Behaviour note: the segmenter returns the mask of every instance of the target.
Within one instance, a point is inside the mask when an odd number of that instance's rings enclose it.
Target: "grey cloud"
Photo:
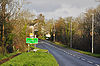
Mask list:
[[[96,7],[99,3],[100,4],[99,2],[95,2],[95,0],[25,0],[28,2],[32,2],[29,4],[24,5],[25,8],[29,8],[27,9],[33,10],[37,13],[42,13],[46,15],[48,17],[56,16],[54,17],[59,16],[72,16],[70,15],[74,16],[78,16],[79,14],[80,13],[84,11],[86,11],[84,10],[92,7]],[[64,5],[63,7],[61,6]]]
[[[45,12],[54,11],[59,8],[60,8],[62,4],[66,4],[71,6],[72,7],[82,8],[92,6],[96,3],[95,0],[26,0],[27,2],[31,2],[31,5],[28,6],[33,9],[34,9],[38,12],[43,12],[44,11]]]
[[[33,4],[30,6],[38,12],[47,12],[54,11],[62,6],[58,4],[54,4],[52,3],[50,4],[46,4],[38,5],[37,4],[35,5]]]
[[[61,5],[61,4],[58,3],[53,1],[54,0],[49,1],[51,0],[26,0],[31,2],[31,4],[24,6],[27,7],[28,5],[29,9],[34,9],[38,12],[47,12],[54,11],[62,6]]]

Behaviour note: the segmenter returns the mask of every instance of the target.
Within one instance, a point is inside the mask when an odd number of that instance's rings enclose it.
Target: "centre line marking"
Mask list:
[[[86,60],[83,58],[81,58],[81,60]]]
[[[99,66],[100,66],[100,65],[96,64],[94,65]]]
[[[81,57],[76,57],[79,58]]]
[[[88,61],[86,62],[91,63],[92,63],[94,62]]]
[[[75,56],[74,54],[73,56]]]

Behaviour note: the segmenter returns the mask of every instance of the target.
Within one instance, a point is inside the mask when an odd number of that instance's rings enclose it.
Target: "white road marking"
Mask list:
[[[68,54],[70,54],[69,52]]]
[[[60,50],[70,55],[74,56],[76,56],[63,50],[59,48],[49,44],[50,43],[44,43],[46,44],[58,49],[59,50]]]
[[[73,56],[75,56],[74,54]]]
[[[83,58],[81,58],[81,60],[86,60]]]
[[[72,55],[71,53],[70,55]]]
[[[92,63],[94,62],[88,61],[86,62],[91,63]]]
[[[94,65],[99,66],[100,66],[100,65],[96,64]]]
[[[79,58],[81,57],[76,57]]]
[[[65,51],[63,51],[66,53],[69,53]]]

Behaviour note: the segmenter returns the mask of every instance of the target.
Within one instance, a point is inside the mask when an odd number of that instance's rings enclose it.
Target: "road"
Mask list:
[[[43,40],[39,41],[39,45],[38,43],[37,47],[43,49],[48,49],[49,52],[54,56],[57,61],[59,65],[60,66],[100,66],[100,58],[97,58],[83,54],[73,51],[69,49],[65,48],[55,45],[53,43],[46,41],[41,41]]]

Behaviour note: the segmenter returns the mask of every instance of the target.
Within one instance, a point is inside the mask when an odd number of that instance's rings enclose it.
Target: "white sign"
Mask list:
[[[50,34],[46,34],[46,37],[51,37],[51,35]]]

